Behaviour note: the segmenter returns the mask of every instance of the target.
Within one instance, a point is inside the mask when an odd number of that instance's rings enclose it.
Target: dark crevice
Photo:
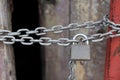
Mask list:
[[[34,44],[30,46],[26,46],[21,44],[22,43],[16,43],[13,45],[14,49],[15,61],[16,72],[17,80],[42,80],[44,75],[43,72],[44,74],[44,56],[42,51],[43,51],[40,45],[38,44]],[[33,30],[37,27],[40,26],[39,23],[39,18],[38,5],[38,1],[36,0],[13,0],[13,5],[14,5],[13,9],[12,20],[13,31],[17,31],[18,29],[25,28],[32,30]],[[39,38],[35,36],[34,36],[34,38]]]

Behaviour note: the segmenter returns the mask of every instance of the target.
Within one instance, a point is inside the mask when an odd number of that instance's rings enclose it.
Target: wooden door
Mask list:
[[[94,21],[101,20],[105,14],[107,14],[109,11],[109,0],[39,0],[39,12],[42,17],[41,16],[40,21],[44,24],[42,25],[47,27],[45,28],[50,28],[55,25],[61,25],[66,26],[71,23],[82,23],[88,21]],[[48,47],[47,45],[45,48],[45,65],[46,63],[45,72],[45,80],[67,80],[67,78],[69,74],[68,66],[68,62],[70,59],[70,46],[66,47],[62,47],[57,45],[52,45]],[[105,55],[106,51],[106,40],[104,40],[104,41],[96,43],[90,43],[91,49],[91,59],[89,62],[88,60],[86,64],[81,65],[79,61],[77,63],[75,72],[77,80],[103,80],[104,74]],[[71,38],[72,37],[76,34],[80,32],[88,35],[92,33],[96,33],[97,32],[96,29],[79,29],[81,30],[71,32],[67,30],[62,33],[58,34],[56,34],[50,33],[46,35],[54,39],[57,39],[63,37]]]

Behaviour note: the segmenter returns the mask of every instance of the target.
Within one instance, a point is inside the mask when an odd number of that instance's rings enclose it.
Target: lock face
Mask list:
[[[74,60],[90,60],[90,46],[88,45],[72,45],[71,48],[71,59]]]
[[[74,36],[73,39],[74,40],[76,40],[77,36],[78,37],[80,42],[78,42],[83,44],[75,44],[77,45],[73,44],[71,47],[71,59],[74,60],[90,60],[90,47],[88,39],[86,42],[82,42],[80,39],[80,38],[85,39],[87,39],[87,36],[83,34],[78,34]]]

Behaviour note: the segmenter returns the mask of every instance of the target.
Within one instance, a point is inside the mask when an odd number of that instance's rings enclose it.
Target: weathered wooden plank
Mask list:
[[[76,75],[76,79],[79,80],[103,80],[104,74],[104,67],[106,47],[105,48],[106,44],[106,42],[104,39],[104,41],[96,43],[92,43],[90,44],[91,46],[91,60],[86,62],[85,64],[81,65],[80,62],[77,62],[76,67],[75,73]],[[109,0],[71,0],[71,22],[75,22],[82,23],[86,21],[90,20],[94,21],[102,19],[103,16],[107,13],[108,13],[109,9]],[[81,29],[79,32],[81,33],[81,32],[85,34],[87,34],[96,33],[96,29],[88,29],[90,30],[85,29]],[[72,35],[76,33],[79,33],[76,31],[72,33],[70,34]]]
[[[44,0],[46,1],[42,1],[43,9],[42,19],[41,17],[42,21],[44,19],[43,24],[45,26],[47,26],[47,28],[51,28],[50,26],[58,25],[61,24],[65,25],[73,22],[82,23],[86,21],[91,20],[95,21],[101,19],[107,12],[108,14],[109,6],[109,0],[52,0],[52,2],[48,1]],[[95,43],[90,43],[91,47],[91,55],[92,59],[91,60],[86,62],[86,64],[81,65],[79,61],[77,63],[75,72],[77,80],[103,80],[104,67],[105,57],[105,47],[106,43],[104,40],[103,42]],[[69,47],[62,47],[55,45],[53,47],[53,45],[49,47],[47,47],[45,48],[46,58],[46,75],[45,73],[46,80],[62,80],[60,79],[64,80],[67,79],[67,76],[69,72],[67,66],[67,65],[69,58]],[[69,34],[68,32],[65,32],[61,34],[57,34],[55,35],[51,33],[50,34],[46,36],[51,36],[49,37],[56,39],[60,37],[72,37],[76,34],[80,32],[81,33],[87,34],[96,33],[96,29],[81,29],[78,31],[74,31]]]
[[[45,67],[46,65],[45,74],[45,80],[66,80],[67,78],[68,72],[67,63],[68,65],[69,50],[70,52],[69,47],[63,47],[57,45],[53,45],[45,47],[45,53],[46,57],[45,61],[46,63]],[[51,26],[58,25],[64,25],[64,26],[68,25],[69,21],[69,0],[45,0],[43,1],[42,2],[43,7],[44,11],[43,9],[44,13],[43,11],[44,14],[40,15],[42,16],[42,20],[44,19],[43,25],[48,27],[45,28],[51,28]],[[69,37],[68,31],[64,31],[63,33],[57,34],[49,33],[45,36],[48,36],[52,38],[53,39],[57,39],[63,37]]]
[[[8,45],[4,45],[4,44],[0,42],[0,80],[16,80],[15,77],[15,71],[14,64],[13,51],[12,46]],[[0,29],[4,29],[11,30],[11,17],[10,4],[8,0],[0,0],[0,22],[1,26],[0,24]]]

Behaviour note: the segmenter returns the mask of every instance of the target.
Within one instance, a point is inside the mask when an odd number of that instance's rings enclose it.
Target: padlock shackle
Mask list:
[[[77,37],[81,37],[85,39],[87,39],[87,36],[84,34],[83,34],[79,33],[81,34],[76,34],[73,38],[73,40],[76,40]],[[88,45],[89,45],[89,41],[87,40],[84,42]]]

